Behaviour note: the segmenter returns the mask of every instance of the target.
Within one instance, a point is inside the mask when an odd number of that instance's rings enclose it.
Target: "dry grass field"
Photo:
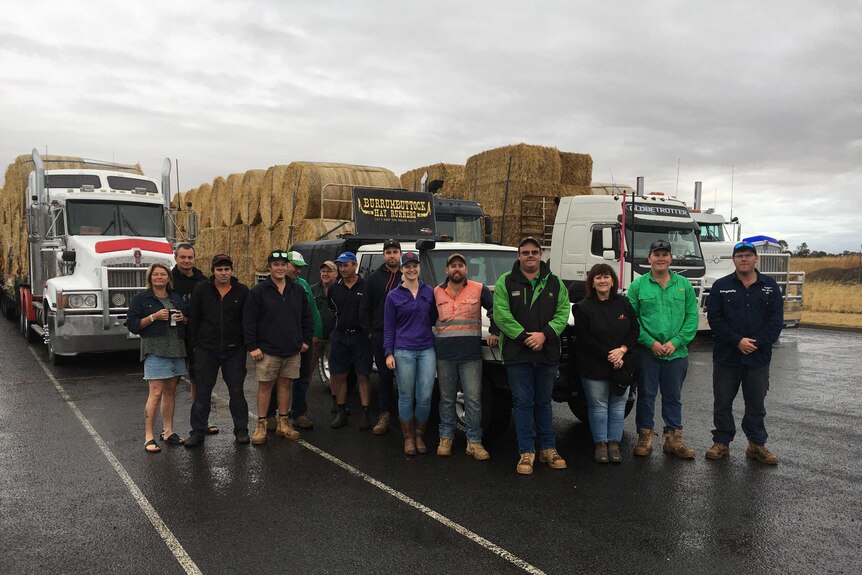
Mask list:
[[[793,258],[790,269],[806,272],[804,291],[803,324],[816,324],[862,328],[862,267],[859,254],[850,256],[815,258]]]

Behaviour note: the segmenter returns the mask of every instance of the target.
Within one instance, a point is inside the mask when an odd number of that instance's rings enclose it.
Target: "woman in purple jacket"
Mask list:
[[[433,289],[419,280],[420,268],[417,253],[406,252],[401,256],[402,283],[387,294],[384,310],[384,349],[387,367],[395,370],[399,394],[398,408],[400,421],[404,437],[404,451],[407,456],[427,452],[423,436],[430,411],[436,368],[436,360],[432,327],[436,323],[437,313]]]

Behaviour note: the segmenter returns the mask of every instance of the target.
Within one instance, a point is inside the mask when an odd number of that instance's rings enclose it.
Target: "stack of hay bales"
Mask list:
[[[233,257],[235,275],[245,283],[253,284],[255,273],[266,271],[266,257],[272,249],[287,249],[295,243],[315,240],[340,225],[337,231],[326,237],[334,239],[336,233],[353,233],[350,187],[357,186],[396,188],[400,186],[399,178],[385,168],[331,163],[293,162],[286,165],[274,165],[265,170],[250,170],[242,174],[232,174],[226,178],[217,177],[212,184],[206,183],[181,195],[181,203],[191,201],[199,219],[199,232],[196,249],[199,266],[207,266],[213,255],[225,251]],[[321,203],[321,190],[325,187],[327,200]],[[330,199],[345,201],[331,203]]]
[[[522,223],[543,216],[528,210],[541,209],[536,202],[522,212],[522,201],[525,197],[534,196],[549,198],[591,194],[590,185],[592,174],[592,160],[590,155],[561,152],[556,148],[519,144],[482,152],[469,158],[466,163],[462,198],[479,202],[485,212],[491,216],[494,224],[493,235],[494,239],[504,245],[517,245],[523,235]],[[545,214],[545,221],[553,222],[553,216]]]
[[[25,191],[28,186],[29,174],[35,169],[32,159],[32,155],[19,155],[6,169],[3,186],[0,190],[0,261],[0,271],[10,283],[16,277],[29,275],[27,225],[25,209],[31,202],[30,198],[25,198]],[[42,156],[46,171],[64,169],[94,169],[93,165],[88,165],[82,158],[71,156],[46,155]],[[110,168],[110,170],[144,175],[139,165],[124,167]]]
[[[437,163],[408,171],[400,175],[401,187],[410,191],[421,191],[421,181],[424,174],[428,174],[428,182],[439,180],[444,182],[443,187],[437,193],[443,197],[452,198],[461,198],[464,194],[463,188],[464,184],[464,165],[456,164]]]

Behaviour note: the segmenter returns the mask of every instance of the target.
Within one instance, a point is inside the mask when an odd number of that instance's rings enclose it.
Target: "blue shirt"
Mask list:
[[[393,354],[395,348],[416,351],[434,347],[434,339],[432,327],[436,322],[437,312],[433,289],[429,286],[421,282],[415,299],[409,289],[405,288],[402,284],[390,291],[387,295],[384,307],[384,350],[386,355]]]
[[[772,346],[777,341],[783,326],[783,298],[780,288],[774,279],[757,271],[757,280],[747,288],[743,284],[734,273],[718,279],[713,283],[707,303],[707,315],[709,324],[715,336],[713,358],[715,362],[731,366],[760,367],[768,365],[771,359]],[[750,354],[743,354],[737,347],[742,338],[754,339],[758,349]]]

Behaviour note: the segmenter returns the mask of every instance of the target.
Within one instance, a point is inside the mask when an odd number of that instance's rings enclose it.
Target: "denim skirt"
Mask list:
[[[163,380],[170,379],[174,377],[187,375],[188,373],[185,357],[172,358],[149,354],[145,357],[144,364],[144,380]]]

